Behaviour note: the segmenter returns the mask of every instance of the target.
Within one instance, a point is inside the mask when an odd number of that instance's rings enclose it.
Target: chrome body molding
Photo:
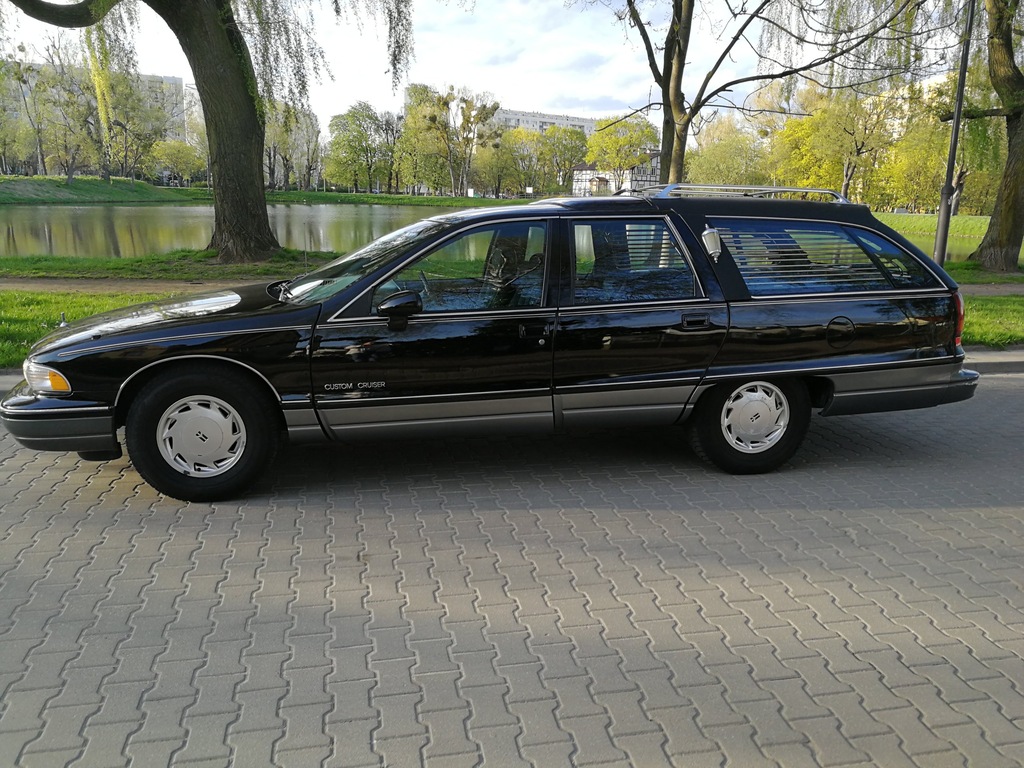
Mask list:
[[[284,413],[286,431],[290,440],[297,443],[318,442],[328,439],[315,410],[310,404],[305,407],[299,407],[285,408]]]
[[[860,362],[817,364],[810,362],[806,365],[794,365],[790,362],[753,367],[749,366],[710,367],[703,383],[708,384],[737,380],[741,378],[791,376],[821,376],[835,379],[849,370],[876,376],[883,371],[899,371],[909,369],[933,368],[948,365],[956,368],[963,364],[964,357],[957,355],[945,355],[928,358],[921,358],[905,360],[886,360],[868,363]]]
[[[875,298],[885,300],[897,300],[903,298],[921,298],[927,296],[933,296],[937,298],[949,296],[949,289],[930,287],[922,288],[905,288],[883,291],[875,290],[855,291],[851,290],[840,293],[815,293],[775,294],[768,296],[751,296],[749,301],[760,306],[769,306],[773,304],[792,306],[794,301],[798,301],[802,304],[823,303],[853,303],[860,302],[867,298]]]
[[[606,426],[638,426],[642,427],[675,424],[681,417],[698,381],[691,380],[687,383],[680,382],[665,386],[666,382],[657,382],[661,386],[638,385],[626,387],[619,385],[603,384],[598,387],[577,386],[560,388],[555,394],[554,405],[556,422],[560,428],[570,429]]]
[[[385,437],[413,437],[442,431],[446,434],[469,434],[493,431],[553,431],[550,393],[545,395],[480,399],[464,401],[455,398],[435,399],[418,403],[390,404],[360,404],[354,400],[351,407],[320,408],[320,414],[335,437],[345,440]]]

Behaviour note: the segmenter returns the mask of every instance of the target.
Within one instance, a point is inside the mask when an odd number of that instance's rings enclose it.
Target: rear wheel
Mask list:
[[[189,501],[206,501],[226,498],[244,493],[266,468],[276,451],[279,437],[273,406],[269,399],[251,387],[248,380],[227,377],[209,372],[196,372],[153,382],[142,391],[130,408],[126,423],[126,441],[130,458],[140,475],[160,492],[178,499]]]
[[[691,425],[691,442],[697,454],[725,471],[736,474],[749,474],[767,472],[775,469],[790,459],[802,443],[810,422],[810,403],[806,388],[801,381],[749,381],[738,386],[734,384],[718,385],[699,400]]]

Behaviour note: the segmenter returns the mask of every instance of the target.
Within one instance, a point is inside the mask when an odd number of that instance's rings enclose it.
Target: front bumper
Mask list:
[[[116,435],[113,406],[95,402],[43,396],[32,392],[23,380],[0,401],[0,422],[18,443],[28,448],[43,451],[108,451],[119,446]]]

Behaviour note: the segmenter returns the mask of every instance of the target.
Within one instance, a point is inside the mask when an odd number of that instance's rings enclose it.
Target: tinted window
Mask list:
[[[575,271],[574,303],[579,305],[670,300],[695,297],[696,289],[692,271],[682,251],[675,242],[665,221],[650,218],[574,222]]]
[[[395,259],[407,250],[414,250],[418,244],[441,232],[447,225],[444,221],[428,219],[395,231],[376,240],[352,253],[335,260],[314,271],[293,280],[286,285],[282,294],[282,298],[299,303],[315,303],[327,299]]]
[[[857,228],[822,222],[727,219],[710,220],[722,237],[753,296],[871,291],[905,288],[936,287],[938,281],[918,260],[878,235]]]
[[[389,295],[401,290],[414,290],[420,294],[425,312],[472,311],[507,308],[537,307],[542,304],[546,238],[546,228],[543,222],[505,222],[472,229],[444,243],[378,286],[373,297],[374,306]]]

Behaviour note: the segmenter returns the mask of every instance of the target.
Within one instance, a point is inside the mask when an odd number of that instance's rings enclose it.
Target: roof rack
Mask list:
[[[710,185],[677,183],[644,187],[634,191],[644,197],[665,198],[692,196],[735,196],[758,197],[795,197],[802,199],[821,197],[836,203],[849,204],[850,202],[846,197],[833,190],[816,188],[736,185]]]

